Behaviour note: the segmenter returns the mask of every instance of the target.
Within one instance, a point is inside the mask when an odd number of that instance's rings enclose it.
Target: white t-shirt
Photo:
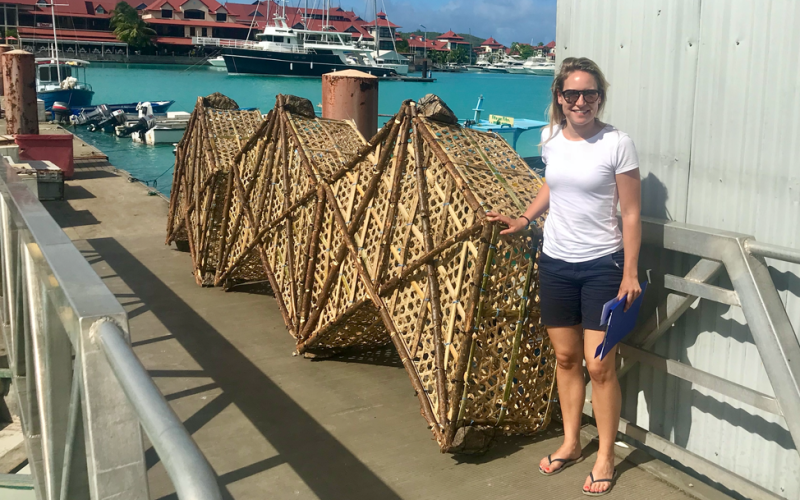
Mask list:
[[[544,127],[542,134],[543,147],[542,156],[546,165],[545,176],[550,189],[550,206],[544,229],[543,251],[550,257],[573,263],[588,261],[614,253],[623,247],[623,241],[617,218],[618,193],[615,176],[638,168],[638,158],[634,144],[628,135],[607,124],[599,133],[587,140],[571,141],[564,138],[559,126],[553,127],[553,137],[549,142],[549,127]]]

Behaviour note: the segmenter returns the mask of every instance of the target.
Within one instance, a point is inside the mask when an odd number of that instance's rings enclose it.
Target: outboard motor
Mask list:
[[[135,133],[143,134],[156,125],[155,117],[151,116],[140,117],[133,125],[127,126],[123,125],[116,127],[116,135],[119,137],[127,137]]]
[[[153,107],[151,102],[141,102],[137,104],[136,108],[139,113],[140,118],[154,115]]]
[[[95,123],[89,124],[89,130],[93,132],[100,130],[106,132],[112,132],[116,126],[123,125],[125,124],[125,114],[123,110],[119,109],[113,111],[109,116]]]
[[[71,110],[67,104],[63,102],[54,102],[51,110],[53,114],[53,120],[58,123],[63,123],[68,122],[71,114]]]
[[[109,117],[110,113],[106,105],[100,105],[90,110],[82,110],[75,122],[78,125],[96,123]]]

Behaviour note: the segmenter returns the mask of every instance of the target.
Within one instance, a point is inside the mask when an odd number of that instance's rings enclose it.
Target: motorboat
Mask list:
[[[547,60],[543,58],[531,58],[523,64],[523,68],[530,74],[541,76],[553,76],[555,72],[555,62]]]
[[[466,68],[468,72],[485,72],[487,68],[491,65],[490,61],[484,56],[480,56],[474,65],[467,65]]]
[[[122,110],[125,114],[138,113],[138,110],[143,102],[149,102],[154,114],[165,113],[176,102],[173,100],[166,101],[166,100],[159,101],[151,100],[149,101],[143,101],[118,104],[103,104],[109,111]],[[83,112],[89,112],[95,109],[96,105],[91,107],[77,108],[72,108],[73,114],[79,115]]]
[[[485,68],[484,71],[492,73],[508,73],[508,64],[504,62],[499,62],[490,65]]]
[[[37,97],[44,101],[45,111],[51,111],[54,102],[60,102],[72,109],[91,106],[94,93],[91,86],[85,82],[86,77],[85,70],[90,63],[86,61],[75,59],[63,59],[55,58],[35,58]],[[81,69],[83,69],[83,82],[78,78]]]
[[[515,74],[528,74],[527,70],[524,66],[525,61],[523,61],[516,59],[510,59],[506,61],[506,68],[505,68],[508,73]]]
[[[222,67],[224,68],[226,66],[224,58],[221,56],[217,56],[219,57],[212,58],[208,60],[208,61],[211,66],[218,67]]]

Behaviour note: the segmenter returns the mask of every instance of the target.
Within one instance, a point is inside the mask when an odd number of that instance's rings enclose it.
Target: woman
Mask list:
[[[610,493],[616,479],[614,444],[620,416],[621,394],[616,372],[614,351],[601,360],[593,355],[605,334],[600,322],[603,305],[611,299],[627,297],[626,309],[641,293],[637,271],[641,237],[640,210],[640,180],[637,155],[633,142],[626,134],[598,120],[605,103],[608,85],[599,67],[588,58],[566,58],[553,82],[549,126],[542,131],[542,156],[546,166],[546,182],[526,211],[515,218],[493,212],[488,213],[489,220],[504,223],[509,227],[500,234],[519,232],[549,209],[539,267],[541,317],[548,330],[556,355],[559,396],[564,423],[564,441],[561,447],[540,462],[540,473],[551,476],[583,459],[579,437],[585,389],[582,362],[584,358],[592,383],[592,404],[599,434],[599,446],[596,462],[583,487],[584,494],[598,496]],[[621,232],[616,214],[619,201],[623,228]]]

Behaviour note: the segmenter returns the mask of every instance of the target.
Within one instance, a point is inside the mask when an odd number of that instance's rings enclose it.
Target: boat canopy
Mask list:
[[[76,67],[85,67],[91,64],[89,62],[84,60],[76,59],[64,58],[60,58],[57,62],[55,58],[38,58],[34,61],[38,65],[53,64],[66,65]]]

